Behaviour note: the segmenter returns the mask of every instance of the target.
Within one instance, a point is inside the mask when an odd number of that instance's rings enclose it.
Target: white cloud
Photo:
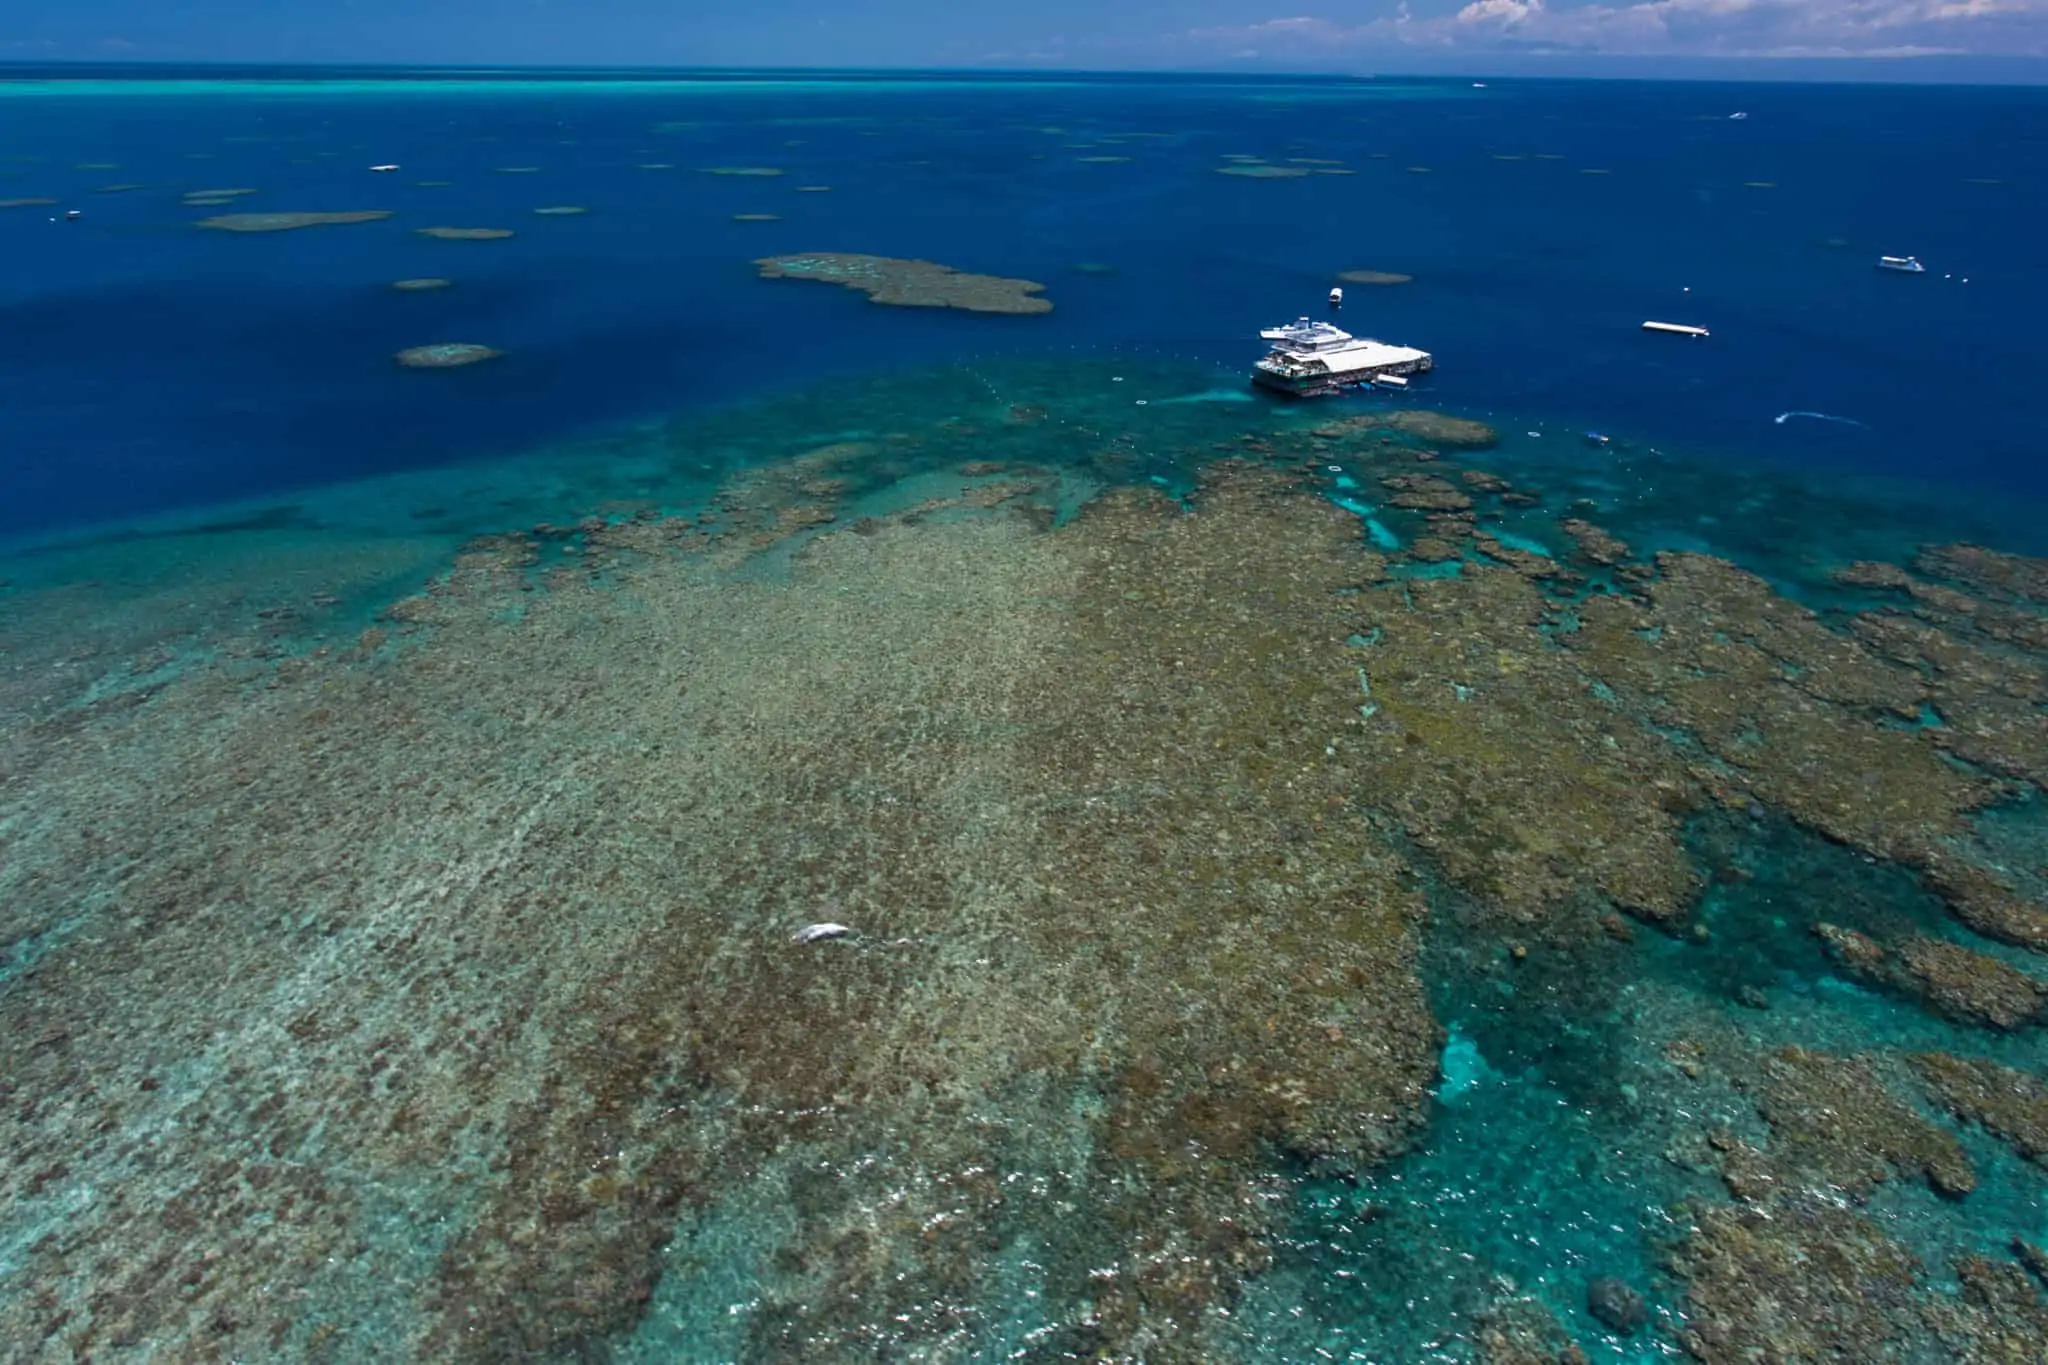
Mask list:
[[[1894,57],[1976,52],[2004,55],[2048,55],[2048,0],[1640,0],[1616,4],[1598,0],[1472,0],[1452,13],[1416,19],[1403,2],[1391,15],[1349,24],[1311,15],[1280,18],[1235,27],[1200,30],[1187,36],[1201,44],[1236,49],[1254,45],[1276,53],[1326,53],[1397,46],[1650,55]]]

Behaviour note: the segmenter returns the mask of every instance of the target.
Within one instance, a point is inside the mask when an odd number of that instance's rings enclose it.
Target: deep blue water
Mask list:
[[[1333,271],[1360,267],[1413,274],[1411,286],[1352,289],[1345,324],[1435,352],[1430,403],[1528,422],[1601,427],[1655,446],[1846,473],[1896,475],[2030,500],[2048,491],[2034,381],[2048,366],[2048,270],[2038,233],[2048,214],[2048,90],[1697,84],[909,78],[626,81],[484,80],[0,84],[7,137],[0,198],[56,197],[59,207],[0,209],[0,531],[20,531],[524,450],[581,433],[872,368],[973,356],[1137,347],[1241,371],[1257,355],[1256,328],[1318,305]],[[756,281],[749,258],[789,250],[866,251],[1045,281],[1058,310],[1028,319],[880,309],[837,290]],[[242,210],[393,209],[385,222],[248,237],[196,230],[182,191],[253,187]],[[400,371],[392,352],[437,339],[485,342],[510,353],[503,362],[452,375]],[[1226,154],[1333,159],[1355,174],[1258,181],[1214,174]],[[440,242],[412,233],[431,224],[517,228],[506,242]],[[1651,317],[1708,325],[1712,340],[1694,345],[1637,331]],[[445,274],[458,286],[431,295],[394,294],[391,279]],[[1919,278],[1878,273],[1876,256],[1910,251],[1929,263]],[[782,167],[778,178],[707,176],[698,167]],[[536,206],[587,205],[584,217],[534,217]],[[1799,408],[1861,423],[1771,419]],[[780,223],[732,222],[742,212],[778,212]]]

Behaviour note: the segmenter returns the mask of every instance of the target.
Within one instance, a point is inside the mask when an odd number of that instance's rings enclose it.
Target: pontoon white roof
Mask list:
[[[1366,339],[1357,339],[1340,349],[1318,351],[1308,354],[1294,355],[1287,357],[1298,364],[1319,364],[1332,374],[1350,373],[1362,370],[1406,364],[1427,359],[1427,352]]]

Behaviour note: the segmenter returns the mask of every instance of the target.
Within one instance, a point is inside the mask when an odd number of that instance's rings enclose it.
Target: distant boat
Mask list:
[[[1692,338],[1704,338],[1710,335],[1708,329],[1696,326],[1651,320],[1642,324],[1643,330]]]
[[[1876,267],[1882,269],[1910,273],[1924,273],[1925,266],[1914,256],[1894,256],[1886,255],[1880,257]]]
[[[1598,447],[1605,447],[1611,443],[1611,436],[1595,431],[1587,431],[1584,435],[1584,439],[1590,445]]]
[[[1485,82],[1472,82],[1472,88],[1476,88],[1480,89],[1487,88]]]
[[[1730,120],[1746,120],[1749,115],[1745,112],[1740,111],[1732,113],[1728,116]]]
[[[397,164],[380,164],[369,167],[370,171],[378,173],[389,173],[398,171],[401,167]]]
[[[1343,291],[1341,287],[1334,287],[1329,291],[1328,302],[1331,307],[1341,307],[1343,300]]]

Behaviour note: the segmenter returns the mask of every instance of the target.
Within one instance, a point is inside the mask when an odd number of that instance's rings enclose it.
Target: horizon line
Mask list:
[[[615,62],[535,63],[351,60],[175,59],[131,56],[0,58],[0,84],[30,72],[186,70],[226,71],[383,72],[469,76],[501,74],[585,74],[656,78],[666,75],[854,77],[965,76],[980,78],[1121,78],[1249,81],[1253,82],[1414,80],[1587,81],[1699,84],[2001,86],[2048,84],[2048,56],[1944,53],[1885,58],[1849,56],[1748,57],[1569,53],[1508,54],[1512,68],[1482,64],[1466,68],[1355,70],[1193,66],[1097,67],[990,61],[969,65],[686,64],[680,65]],[[1637,68],[1623,71],[1543,71],[1541,64],[1554,60],[1595,67],[1611,64]],[[1987,78],[1958,79],[1963,69],[1982,67]]]

